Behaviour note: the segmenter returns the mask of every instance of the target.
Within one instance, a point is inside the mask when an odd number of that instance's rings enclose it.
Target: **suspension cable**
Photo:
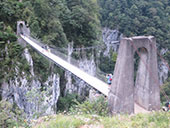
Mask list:
[[[156,50],[158,55],[159,55],[160,58],[164,63],[170,72],[170,67],[168,63],[162,56],[161,54],[160,56],[160,52],[159,54],[158,51],[156,49],[155,45],[154,45],[151,43],[152,47]],[[151,38],[150,36],[149,39],[150,43],[151,42]]]
[[[76,51],[87,50],[99,48],[101,49],[104,48],[105,44],[100,44],[96,45],[87,47],[77,48],[73,48],[73,51]],[[121,41],[111,41],[113,42],[107,45],[111,46],[120,42]],[[67,48],[62,48],[54,46],[56,47],[51,46],[53,47],[51,48],[57,48],[61,50],[67,50]],[[38,39],[37,39],[38,38],[34,35],[33,34],[34,38],[36,38],[36,40],[40,40]],[[29,35],[29,37],[30,37],[30,36]]]
[[[102,46],[100,43],[99,45],[87,47],[79,48],[73,48],[74,51],[79,50],[88,50],[98,48],[102,48],[106,45],[102,44]],[[113,41],[115,42],[108,45],[111,46],[115,44],[119,43],[119,41]]]

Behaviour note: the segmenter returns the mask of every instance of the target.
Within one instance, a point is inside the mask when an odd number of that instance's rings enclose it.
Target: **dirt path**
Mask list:
[[[143,108],[137,104],[135,102],[135,107],[134,105],[135,109],[134,112],[135,114],[140,113],[149,113],[151,111],[148,111]]]
[[[84,125],[79,128],[104,128],[104,126],[102,125]]]

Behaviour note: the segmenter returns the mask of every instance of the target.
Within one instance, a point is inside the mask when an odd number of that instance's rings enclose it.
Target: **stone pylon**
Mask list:
[[[26,26],[25,21],[17,21],[17,35],[24,34],[24,35],[28,35],[29,37],[30,33],[30,29]]]
[[[20,36],[20,34],[27,36],[30,36],[30,29],[26,26],[25,21],[17,21],[17,35]],[[18,43],[24,47],[26,47],[26,43],[25,42],[22,38],[18,38]]]
[[[137,36],[139,37],[125,38],[121,40],[119,49],[118,56],[114,72],[114,76],[112,82],[111,88],[109,94],[109,110],[111,114],[118,113],[134,113],[134,103],[135,103],[149,111],[152,110],[156,110],[160,109],[160,88],[158,78],[157,54],[156,47],[156,41],[154,37],[152,36]],[[140,58],[136,77],[136,81],[134,83],[134,56],[135,52],[137,52]],[[143,50],[138,50],[141,48]]]

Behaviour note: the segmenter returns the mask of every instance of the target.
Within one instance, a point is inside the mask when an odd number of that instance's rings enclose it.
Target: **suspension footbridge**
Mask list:
[[[30,37],[29,36],[21,35],[20,36],[24,41],[30,45],[41,54],[54,62],[61,67],[75,75],[84,81],[89,85],[93,87],[94,88],[99,91],[106,96],[108,96],[109,91],[110,87],[109,88],[108,84],[97,78],[83,71],[77,67],[63,59],[59,56],[56,56],[58,55],[51,53],[53,52],[48,52],[50,51],[43,49],[45,48],[38,44],[37,43],[37,42]],[[135,110],[133,111],[136,113],[141,113],[139,112],[145,113],[149,112],[148,111],[141,107],[137,104],[135,102],[134,106]]]
[[[66,70],[71,72],[71,73],[75,75],[84,81],[88,84],[102,93],[106,96],[108,96],[109,88],[108,84],[107,84],[99,79],[93,76],[92,76],[85,72],[73,65],[64,60],[58,56],[57,56],[51,52],[48,51],[43,48],[36,43],[28,37],[23,35],[20,35],[23,40],[24,40],[35,49],[43,55],[51,60]]]

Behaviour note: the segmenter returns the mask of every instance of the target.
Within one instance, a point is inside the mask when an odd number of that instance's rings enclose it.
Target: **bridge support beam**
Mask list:
[[[17,33],[18,37],[20,34],[30,36],[30,29],[26,26],[25,21],[17,21]],[[18,38],[18,42],[24,47],[26,46],[26,44],[24,40],[20,38]]]
[[[118,56],[114,72],[114,76],[112,82],[111,88],[109,94],[109,110],[111,114],[120,113],[134,113],[134,103],[136,103],[141,106],[147,110],[156,110],[160,109],[160,90],[158,78],[157,53],[156,55],[156,43],[155,38],[151,36],[147,37],[143,36],[141,37],[125,38],[121,41],[119,49]],[[136,52],[140,55],[140,60],[137,73],[136,82],[134,82],[134,53]],[[142,51],[138,51],[139,48],[143,48],[146,50]]]
[[[28,35],[30,35],[30,29],[26,26],[25,21],[18,21],[17,24],[17,35],[23,34]]]

